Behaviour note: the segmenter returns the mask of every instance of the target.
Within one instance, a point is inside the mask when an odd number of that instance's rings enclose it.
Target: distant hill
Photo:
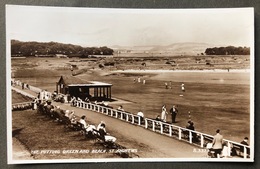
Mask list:
[[[186,43],[174,43],[169,45],[163,46],[156,45],[150,46],[113,46],[109,47],[111,48],[115,51],[119,51],[122,53],[170,53],[174,55],[183,55],[181,54],[190,55],[195,55],[200,54],[205,52],[207,48],[217,47],[215,45],[204,43],[196,43],[188,42]]]
[[[87,57],[91,55],[113,55],[113,50],[105,46],[101,47],[84,47],[77,45],[70,44],[66,44],[55,42],[33,42],[35,41],[26,42],[15,40],[11,40],[11,55],[16,57],[27,56],[47,56],[52,57],[58,55],[63,55],[71,57]]]

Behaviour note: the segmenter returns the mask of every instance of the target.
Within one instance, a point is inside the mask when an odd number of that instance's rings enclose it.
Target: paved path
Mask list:
[[[14,137],[12,139],[13,144],[12,142],[13,153],[14,152],[13,154],[12,152],[13,158],[12,156],[13,160],[33,160],[33,158],[30,153],[25,147],[26,146],[22,145],[20,141]]]
[[[146,129],[142,127],[125,122],[103,114],[70,106],[69,104],[65,104],[61,103],[53,102],[53,105],[59,105],[63,109],[74,110],[76,115],[79,116],[86,115],[88,123],[98,125],[101,121],[105,121],[106,125],[107,131],[111,135],[117,137],[117,143],[129,149],[133,149],[137,150],[137,154],[142,158],[206,158],[206,150],[202,151],[200,147],[195,146],[183,141],[153,132]],[[24,92],[28,92],[30,94],[37,95],[30,90],[24,90]],[[20,89],[19,86],[15,88]]]

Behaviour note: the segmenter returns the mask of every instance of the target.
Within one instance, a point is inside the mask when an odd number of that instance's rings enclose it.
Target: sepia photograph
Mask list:
[[[6,5],[6,34],[7,124],[8,164],[46,163],[109,162],[137,162],[142,161],[177,162],[181,161],[222,162],[254,162],[254,95],[255,91],[254,86],[254,8],[168,9],[90,8]]]

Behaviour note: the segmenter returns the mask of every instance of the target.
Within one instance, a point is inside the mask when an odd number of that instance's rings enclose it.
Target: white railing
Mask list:
[[[196,131],[190,130],[186,128],[182,128],[182,127],[167,123],[147,118],[143,118],[143,124],[140,116],[119,110],[114,109],[110,107],[105,106],[92,103],[88,103],[81,101],[76,101],[76,107],[93,111],[97,112],[128,122],[132,124],[138,125],[150,130],[166,135],[170,137],[175,137],[179,139],[180,140],[189,142],[191,144],[197,145],[203,148],[205,148],[207,143],[213,142],[212,141],[214,137],[214,136],[203,133]],[[228,155],[231,156],[231,148],[234,147],[237,149],[243,148],[243,158],[247,158],[250,147],[236,142],[225,139],[223,141],[227,143],[228,151]]]
[[[32,107],[32,102],[25,102],[21,103],[16,103],[12,104],[12,110],[17,110],[26,108],[27,109],[31,109]]]
[[[34,91],[32,92],[38,93],[42,91],[42,89],[29,85],[29,90]]]
[[[137,115],[134,115],[130,113],[119,110],[114,109],[110,107],[105,106],[92,103],[82,102],[84,101],[77,101],[76,99],[75,103],[76,102],[75,106],[80,108],[89,110],[101,113],[106,115],[109,116],[120,119],[121,120],[129,122],[133,124],[141,125],[141,117]]]
[[[25,96],[32,98],[32,99],[36,97],[32,95],[19,89],[17,89],[13,87],[12,86],[12,90],[13,90]]]
[[[29,85],[30,84],[22,83],[21,81],[13,79],[10,80],[12,81],[14,85],[21,86],[24,84],[24,88],[34,92],[37,93],[38,93],[42,92],[43,90],[37,87]],[[44,91],[45,92],[45,96],[48,96],[46,97],[51,98],[52,94],[51,92]]]
[[[180,140],[184,140],[189,142],[190,144],[194,144],[198,145],[203,148],[204,146],[205,148],[207,143],[212,142],[214,136],[203,133],[196,131],[191,130],[174,125],[159,121],[153,120],[154,119],[145,118],[145,127],[146,129],[150,129],[156,132],[160,132],[161,134],[165,134],[171,137],[176,137]],[[242,146],[243,152],[243,157],[246,159],[249,153],[250,147],[236,142],[225,139],[222,140],[227,143],[228,151],[228,156],[231,156],[231,150],[233,146],[236,149],[240,149]]]

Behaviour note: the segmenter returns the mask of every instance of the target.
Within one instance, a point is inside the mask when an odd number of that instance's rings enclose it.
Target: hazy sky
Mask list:
[[[127,46],[152,45],[169,45],[173,43],[192,42],[207,43],[217,45],[249,46],[253,39],[253,12],[252,8],[229,9],[179,10],[170,9],[166,10],[164,9],[158,10],[152,9],[113,9],[81,8],[49,7],[21,6],[13,6],[7,6],[6,20],[7,18],[7,37],[10,39],[15,39],[23,41],[31,41],[48,42],[52,41],[64,43],[78,44],[84,46],[110,46],[114,45]]]

